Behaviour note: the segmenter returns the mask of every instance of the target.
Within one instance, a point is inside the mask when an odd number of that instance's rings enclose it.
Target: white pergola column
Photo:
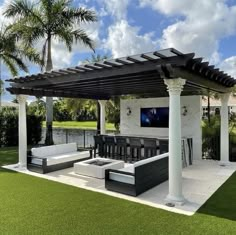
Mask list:
[[[108,101],[104,100],[100,100],[98,101],[100,105],[100,133],[101,135],[106,134],[106,122],[105,118],[106,114],[105,110],[106,102]]]
[[[230,93],[226,93],[221,95],[221,112],[220,110],[221,118],[221,131],[220,142],[221,140],[220,146],[221,152],[220,154],[221,158],[220,162],[223,164],[225,164],[229,163],[229,126],[228,103],[230,95]]]
[[[18,165],[21,169],[22,168],[26,167],[27,161],[27,128],[26,109],[26,104],[27,96],[23,95],[18,95],[17,98],[19,105],[19,116],[18,120],[19,138],[19,160]]]
[[[182,91],[183,87],[185,83],[185,79],[177,78],[175,79],[164,79],[164,81],[167,86],[169,94],[169,193],[166,199],[167,203],[168,202],[174,203],[182,205],[185,201],[182,192],[182,161],[181,138],[181,108],[180,95]]]

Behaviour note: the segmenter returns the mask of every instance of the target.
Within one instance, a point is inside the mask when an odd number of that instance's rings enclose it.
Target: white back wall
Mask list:
[[[121,134],[128,135],[147,136],[160,137],[168,137],[168,128],[151,128],[141,127],[140,120],[140,108],[159,107],[169,107],[169,98],[167,97],[165,98],[155,98],[135,99],[121,100],[121,114],[120,130]],[[202,143],[201,120],[201,96],[182,96],[181,99],[181,107],[186,106],[187,110],[187,115],[181,117],[182,123],[182,137],[193,137],[193,159],[201,159],[202,155]],[[128,106],[131,110],[131,115],[127,115],[127,110]]]

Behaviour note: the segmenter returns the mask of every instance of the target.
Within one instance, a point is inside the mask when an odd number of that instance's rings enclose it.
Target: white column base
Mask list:
[[[229,161],[219,161],[219,165],[223,167],[223,166],[227,166],[231,165],[231,162]]]
[[[19,163],[14,167],[19,169],[22,170],[26,170],[27,168],[27,166],[28,165]]]
[[[182,206],[188,201],[183,197],[176,197],[169,195],[168,194],[165,200],[166,203],[171,203],[175,205]]]

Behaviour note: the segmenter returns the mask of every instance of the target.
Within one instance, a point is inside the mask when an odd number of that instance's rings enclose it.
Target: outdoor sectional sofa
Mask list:
[[[168,180],[168,159],[169,153],[165,153],[163,154],[139,161],[127,167],[117,170],[106,169],[105,174],[105,186],[108,190],[117,192],[133,196],[138,196],[138,195],[167,180]]]
[[[36,148],[32,148],[30,152],[28,153],[27,162],[27,168],[31,171],[32,171],[40,173],[47,173],[71,167],[73,167],[73,164],[77,162],[87,160],[91,158],[92,156],[92,152],[90,151],[82,151],[77,149],[77,144],[75,143],[68,143],[70,144],[66,144],[47,146]]]

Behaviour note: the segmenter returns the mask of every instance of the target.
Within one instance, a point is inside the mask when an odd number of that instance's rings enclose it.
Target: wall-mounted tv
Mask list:
[[[153,107],[151,108],[141,108],[140,118],[141,120],[141,127],[151,127],[164,128],[168,128],[169,126],[169,108],[167,107]]]

